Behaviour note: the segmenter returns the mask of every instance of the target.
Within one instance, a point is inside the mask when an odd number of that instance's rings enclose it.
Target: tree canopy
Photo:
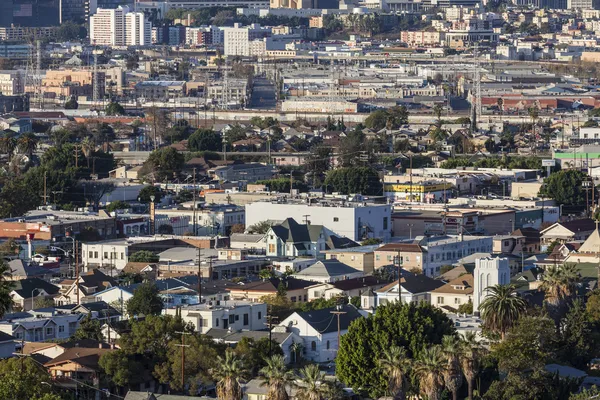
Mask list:
[[[188,149],[192,151],[220,151],[221,149],[222,139],[220,135],[212,130],[208,129],[198,129],[189,137],[188,142]]]
[[[127,301],[127,313],[132,316],[137,315],[159,315],[163,308],[163,301],[159,294],[159,290],[155,283],[151,282],[144,282],[135,289],[132,297]]]
[[[586,198],[585,188],[582,187],[582,183],[587,177],[585,173],[578,170],[570,169],[568,170],[562,170],[552,174],[548,177],[545,180],[540,193],[555,200],[557,204],[562,204],[572,206],[580,206],[585,204]]]
[[[342,336],[341,344],[336,361],[336,372],[340,380],[356,389],[361,388],[371,396],[379,397],[385,394],[388,382],[387,377],[377,365],[377,360],[383,358],[384,351],[394,345],[406,348],[408,357],[416,357],[425,347],[441,343],[443,335],[452,335],[456,332],[452,323],[441,310],[423,302],[418,304],[412,303],[407,304],[389,303],[378,308],[376,313],[366,318],[357,319],[351,324],[347,334]]]
[[[325,180],[325,184],[330,192],[337,192],[344,194],[382,195],[382,188],[378,173],[374,169],[367,167],[347,167],[332,170],[328,172]]]
[[[141,262],[154,263],[159,261],[159,256],[147,250],[141,250],[134,253],[129,256],[129,261],[132,262]]]

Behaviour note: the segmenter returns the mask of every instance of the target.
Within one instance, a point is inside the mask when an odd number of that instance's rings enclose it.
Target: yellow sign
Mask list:
[[[440,183],[423,185],[418,183],[410,185],[411,184],[390,184],[386,183],[384,186],[386,192],[403,192],[424,193],[441,191],[448,190],[453,186],[449,183],[445,182],[446,183]]]

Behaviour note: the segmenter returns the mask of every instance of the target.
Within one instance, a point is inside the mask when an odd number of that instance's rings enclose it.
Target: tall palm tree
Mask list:
[[[8,155],[9,159],[12,158],[13,155],[17,146],[17,141],[13,136],[9,136],[5,135],[1,137],[0,138],[0,151]]]
[[[324,396],[323,396],[326,389],[323,383],[323,373],[321,372],[316,364],[310,364],[300,370],[300,383],[296,395],[299,400],[322,400]]]
[[[462,384],[462,374],[460,366],[460,359],[463,349],[461,342],[455,335],[445,335],[442,339],[442,352],[447,359],[447,365],[446,370],[444,373],[444,379],[446,386],[451,393],[453,400],[458,400],[458,391]]]
[[[542,282],[540,289],[545,292],[545,300],[550,304],[554,305],[558,305],[562,298],[563,293],[562,284],[562,275],[560,269],[556,266],[549,266],[545,271],[543,275]]]
[[[225,354],[225,357],[218,356],[217,361],[217,366],[211,370],[211,374],[217,383],[216,387],[218,398],[221,400],[240,400],[242,397],[242,392],[241,383],[246,377],[247,372],[244,365],[243,361],[238,357],[232,351],[228,349]]]
[[[571,297],[575,295],[577,288],[577,284],[581,281],[581,276],[577,267],[573,262],[569,264],[564,264],[561,269],[561,273],[563,280],[563,293],[564,297]]]
[[[401,400],[405,399],[404,385],[407,372],[410,367],[410,360],[407,356],[405,347],[393,346],[383,351],[383,358],[379,360],[379,366],[388,376],[388,386],[389,392],[393,395],[395,399]]]
[[[19,151],[24,154],[30,157],[37,148],[38,143],[38,139],[36,137],[33,133],[26,133],[21,136],[18,140],[17,146]]]
[[[89,169],[90,160],[90,157],[95,148],[95,144],[89,136],[86,136],[80,143],[82,151],[87,160],[87,165]]]
[[[287,369],[283,355],[275,355],[264,360],[268,364],[259,371],[263,378],[262,386],[267,385],[269,389],[267,396],[267,400],[286,400],[290,399],[286,390],[286,385],[294,381],[295,378],[293,373]]]
[[[426,395],[428,400],[439,400],[444,383],[444,379],[443,375],[447,365],[446,360],[439,345],[435,345],[435,346],[424,348],[415,361],[413,369],[416,376],[419,380],[420,393]]]
[[[485,299],[479,307],[485,326],[492,331],[500,334],[503,340],[506,333],[514,324],[525,311],[527,306],[526,302],[517,294],[514,285],[497,285],[486,288],[487,295]]]
[[[468,399],[473,400],[473,390],[475,379],[479,371],[481,357],[483,352],[483,348],[476,339],[476,333],[472,332],[466,332],[461,343],[462,347],[462,351],[460,357],[460,363],[468,385]]]
[[[293,342],[290,346],[290,353],[294,355],[293,359],[293,363],[296,364],[298,363],[302,355],[302,352],[304,347],[302,343],[297,342]],[[261,272],[263,271],[262,269]]]

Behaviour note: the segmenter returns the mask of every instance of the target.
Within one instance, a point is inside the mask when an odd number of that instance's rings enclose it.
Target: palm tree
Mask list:
[[[416,376],[419,380],[420,393],[426,395],[428,400],[438,400],[443,386],[444,380],[443,375],[447,365],[443,354],[439,345],[424,348],[415,361],[413,369]]]
[[[570,263],[572,264],[564,264],[561,269],[561,272],[563,280],[563,296],[569,298],[574,296],[577,288],[577,285],[581,279],[581,276],[577,267],[576,264]]]
[[[92,153],[95,149],[95,145],[92,140],[89,136],[86,136],[80,143],[82,151],[87,160],[87,165],[89,169],[90,160],[90,157]]]
[[[3,153],[7,154],[9,159],[12,158],[12,157],[17,146],[17,141],[14,137],[5,135],[1,137],[0,138],[0,149]]]
[[[290,351],[294,356],[293,360],[294,364],[298,363],[302,356],[302,352],[304,347],[302,343],[297,342],[293,342],[290,346]]]
[[[216,389],[219,400],[240,400],[242,397],[241,383],[246,376],[247,371],[244,366],[243,360],[239,358],[229,349],[225,352],[225,357],[218,356],[217,361],[217,366],[213,369],[211,369],[211,373],[216,382]]]
[[[483,349],[476,339],[476,334],[473,332],[466,332],[461,343],[463,348],[460,357],[460,363],[468,385],[468,399],[473,400],[473,388],[476,377],[479,371],[479,364]]]
[[[286,390],[286,385],[294,381],[294,374],[288,370],[285,364],[285,358],[281,355],[275,355],[264,360],[267,365],[260,370],[260,374],[264,377],[263,379],[262,386],[267,385],[269,389],[267,396],[267,400],[286,400],[290,399]]]
[[[379,365],[381,369],[385,371],[388,376],[388,386],[389,392],[393,395],[395,399],[401,400],[405,399],[404,387],[406,374],[410,366],[410,359],[407,357],[405,348],[396,346],[393,346],[383,351],[383,358],[379,360]]]
[[[26,154],[29,158],[37,148],[38,143],[37,139],[33,133],[26,133],[21,136],[18,140],[18,149],[21,153]]]
[[[442,339],[442,352],[447,359],[447,367],[444,373],[444,379],[446,386],[451,393],[453,400],[458,400],[458,391],[462,384],[462,375],[460,367],[460,359],[463,349],[460,341],[455,335],[445,335]]]
[[[563,289],[562,288],[562,275],[560,269],[556,266],[551,266],[546,269],[543,275],[542,282],[540,289],[545,292],[545,300],[549,303],[553,305],[558,305],[562,298]]]
[[[322,400],[326,388],[323,384],[323,373],[321,372],[316,364],[310,364],[300,370],[300,383],[296,395],[299,400]]]
[[[487,328],[494,332],[500,333],[502,339],[504,339],[506,333],[514,324],[525,311],[527,306],[526,302],[517,294],[514,285],[496,285],[486,288],[487,294],[485,299],[480,306],[481,315]]]

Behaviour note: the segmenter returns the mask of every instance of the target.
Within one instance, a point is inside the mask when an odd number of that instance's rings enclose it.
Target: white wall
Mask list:
[[[474,281],[473,308],[474,312],[479,311],[479,306],[485,299],[487,295],[487,288],[499,284],[510,284],[510,270],[508,260],[507,258],[482,258],[476,260],[476,264],[474,272]]]

